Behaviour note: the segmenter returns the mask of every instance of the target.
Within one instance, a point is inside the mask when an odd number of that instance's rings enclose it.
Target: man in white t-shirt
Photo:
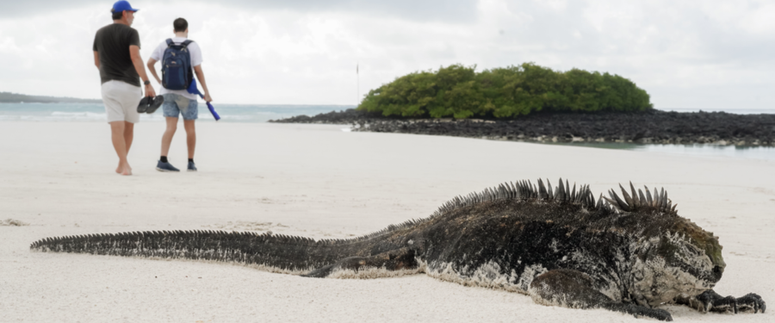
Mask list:
[[[197,96],[185,90],[168,90],[162,85],[160,92],[164,97],[163,114],[166,120],[166,130],[162,137],[161,154],[156,169],[163,172],[179,172],[179,170],[170,164],[167,158],[172,139],[176,131],[179,114],[183,116],[185,129],[187,136],[188,158],[187,171],[198,171],[193,160],[196,142],[195,127],[194,123],[198,116],[197,101]],[[204,91],[204,99],[207,103],[212,101],[201,66],[202,60],[202,54],[197,42],[191,42],[187,47],[190,57],[190,63],[196,76]],[[154,67],[155,63],[163,59],[165,50],[169,47],[165,40],[155,50],[148,60],[147,65],[151,73],[160,84],[163,84]],[[175,36],[171,41],[176,44],[181,44],[187,40],[188,34],[188,22],[182,18],[177,18],[173,23]]]

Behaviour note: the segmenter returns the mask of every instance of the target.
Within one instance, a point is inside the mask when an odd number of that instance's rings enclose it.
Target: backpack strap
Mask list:
[[[187,40],[183,42],[178,46],[183,46],[181,47],[186,48],[189,44],[195,42],[192,40]],[[168,47],[173,46],[175,45],[172,39],[171,38],[167,38],[169,39],[166,39],[166,44],[167,42]]]

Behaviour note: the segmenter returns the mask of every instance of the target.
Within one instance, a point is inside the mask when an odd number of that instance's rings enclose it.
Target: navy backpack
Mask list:
[[[190,60],[190,54],[187,48],[189,44],[193,42],[192,40],[187,40],[180,44],[175,44],[171,39],[167,39],[166,42],[168,46],[164,53],[162,61],[162,83],[163,87],[169,90],[184,90],[188,88],[193,78],[193,73]]]

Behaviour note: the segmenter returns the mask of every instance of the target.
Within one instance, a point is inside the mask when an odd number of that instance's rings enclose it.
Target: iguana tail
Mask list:
[[[317,241],[308,238],[279,235],[269,233],[208,231],[197,230],[193,231],[162,231],[130,232],[111,234],[96,234],[48,238],[34,242],[30,247],[31,251],[52,252],[85,253],[105,255],[144,257],[168,259],[174,258],[211,261],[233,262],[262,267],[267,270],[295,274],[303,274],[313,269],[325,266],[356,253],[359,247],[357,242],[353,243],[346,240],[325,240]]]

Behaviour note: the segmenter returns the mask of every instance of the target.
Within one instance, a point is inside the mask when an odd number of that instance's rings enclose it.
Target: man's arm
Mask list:
[[[201,65],[198,65],[194,67],[194,69],[195,73],[204,91],[204,100],[207,102],[211,102],[212,100],[211,96],[206,84],[205,78]]]
[[[95,65],[99,70],[100,66],[99,53],[97,51],[93,51],[94,55],[94,63]]]
[[[138,74],[143,82],[148,81],[148,79],[139,51],[139,47],[134,45],[130,45],[129,47],[131,59],[136,70]],[[145,86],[145,96],[155,97],[156,95],[155,91],[150,83]]]
[[[148,69],[153,76],[157,81],[160,85],[162,82],[160,78],[159,78],[155,69],[155,63],[158,61],[152,58],[149,58],[147,65]]]

